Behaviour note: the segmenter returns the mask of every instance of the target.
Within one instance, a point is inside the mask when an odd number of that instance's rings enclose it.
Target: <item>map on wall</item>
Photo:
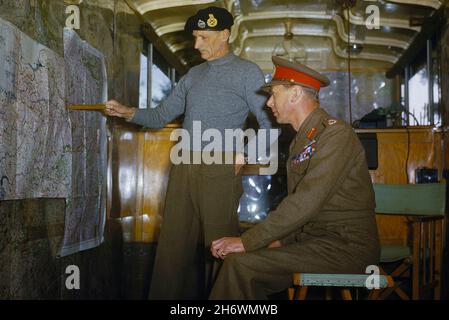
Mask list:
[[[92,104],[107,101],[107,76],[104,56],[84,40],[83,42],[73,30],[64,30],[64,58],[24,34],[17,27],[0,18],[0,200],[14,200],[32,198],[66,198],[66,204],[64,237],[59,255],[63,256],[99,245],[103,240],[103,236],[106,211],[106,118],[99,113],[92,111],[67,111],[65,104]]]
[[[81,250],[89,249],[100,244],[103,240],[103,233],[106,214],[106,182],[107,152],[106,119],[101,113],[94,111],[69,111],[69,120],[71,125],[72,147],[72,166],[71,170],[72,192],[67,201],[64,242],[61,251],[62,256]],[[107,83],[106,66],[104,56],[87,42],[82,40],[75,31],[65,28],[64,33],[65,87],[66,104],[97,104],[107,100]]]
[[[72,159],[70,151],[72,143],[68,113],[65,109],[64,81],[64,61],[62,57],[28,37],[11,24],[0,19],[0,180],[0,200],[5,200],[46,197],[53,198],[66,198],[71,192],[71,171]]]

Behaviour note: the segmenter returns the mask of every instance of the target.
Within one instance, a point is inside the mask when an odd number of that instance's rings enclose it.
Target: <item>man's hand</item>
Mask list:
[[[243,245],[242,241],[240,237],[226,237],[213,241],[212,240],[211,251],[212,254],[215,258],[219,258],[224,259],[228,254],[241,252],[245,252],[245,249]]]
[[[270,248],[277,248],[282,246],[281,242],[278,240],[274,241],[267,247]]]
[[[106,108],[105,106],[104,114],[108,115],[109,116],[114,116],[126,119],[127,121],[131,120],[134,116],[136,109],[134,108],[129,107],[125,106],[114,100],[110,100],[105,103]]]

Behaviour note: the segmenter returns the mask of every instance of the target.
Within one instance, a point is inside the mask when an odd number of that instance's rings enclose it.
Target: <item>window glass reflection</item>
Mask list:
[[[238,211],[239,217],[241,221],[256,222],[265,219],[270,210],[274,210],[287,193],[287,186],[286,175],[280,175],[268,176],[250,175],[242,177],[242,183],[244,192],[240,200]]]

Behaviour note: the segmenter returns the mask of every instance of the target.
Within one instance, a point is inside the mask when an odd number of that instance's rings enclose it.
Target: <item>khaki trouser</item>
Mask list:
[[[243,191],[241,181],[241,174],[235,175],[234,165],[230,164],[219,165],[193,164],[172,165],[166,197],[165,207],[161,231],[158,244],[149,297],[151,299],[188,299],[207,298],[209,292],[217,275],[221,262],[210,254],[210,246],[212,241],[225,236],[239,236],[239,221],[237,211],[239,201]]]
[[[246,299],[255,300],[265,300],[271,294],[280,292],[292,286],[292,276],[294,272],[307,273],[351,273],[360,274],[364,273],[368,265],[377,264],[378,259],[372,258],[361,258],[353,253],[357,251],[344,241],[329,237],[324,236],[296,242],[277,248],[266,248],[244,253],[236,253],[227,255],[209,298],[213,300],[242,300]],[[359,250],[362,255],[364,250]]]

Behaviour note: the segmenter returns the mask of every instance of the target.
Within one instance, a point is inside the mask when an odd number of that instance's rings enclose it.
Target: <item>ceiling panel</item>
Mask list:
[[[346,70],[348,63],[348,26],[350,30],[351,64],[354,68],[365,66],[373,70],[387,70],[397,62],[421,30],[422,26],[435,11],[443,5],[437,0],[356,1],[356,5],[349,11],[343,9],[339,0],[299,0],[295,1],[279,0],[223,0],[219,1],[201,0],[128,0],[131,6],[140,13],[183,64],[189,67],[201,62],[198,54],[193,48],[193,38],[183,32],[185,20],[198,10],[213,4],[227,8],[233,13],[235,20],[230,40],[233,51],[239,56],[254,61],[267,71],[272,69],[271,58],[272,54],[285,54],[282,48],[287,47],[290,58],[312,65],[321,70]],[[376,5],[380,14],[380,28],[369,30],[365,22],[373,11],[367,11],[368,6]],[[291,31],[294,35],[291,41],[285,38],[286,31]],[[409,19],[416,21],[412,26]]]

